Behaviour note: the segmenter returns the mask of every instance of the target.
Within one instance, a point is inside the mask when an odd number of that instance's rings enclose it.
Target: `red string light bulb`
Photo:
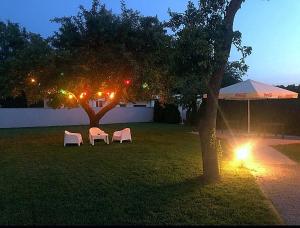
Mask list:
[[[131,84],[131,80],[128,79],[124,81],[125,85],[127,85],[127,86]]]

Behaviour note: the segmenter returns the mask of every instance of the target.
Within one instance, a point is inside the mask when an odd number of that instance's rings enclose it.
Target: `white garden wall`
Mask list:
[[[79,125],[85,125],[89,124],[89,120],[87,115],[82,108],[66,109],[55,109],[33,108],[0,108],[0,128],[10,128],[33,127],[56,126]],[[99,124],[123,123],[142,122],[153,122],[153,108],[143,107],[116,107],[108,112],[102,119]],[[95,108],[96,111],[100,109]]]

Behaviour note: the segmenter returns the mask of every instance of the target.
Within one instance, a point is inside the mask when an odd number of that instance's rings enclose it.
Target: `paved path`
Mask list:
[[[230,138],[232,142],[238,144],[242,142],[252,141],[255,145],[253,149],[253,166],[250,168],[253,174],[256,178],[257,182],[264,193],[270,199],[285,223],[289,225],[300,225],[300,165],[271,147],[272,145],[300,143],[300,138],[293,138],[281,139],[275,138],[271,139],[254,137],[233,137],[226,133],[224,134],[218,134],[218,137],[223,138]]]

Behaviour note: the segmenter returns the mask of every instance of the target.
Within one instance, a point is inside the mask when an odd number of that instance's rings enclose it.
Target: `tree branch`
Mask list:
[[[115,100],[111,102],[107,105],[101,108],[97,114],[96,113],[96,118],[100,120],[106,113],[112,109],[117,105],[119,104],[119,100],[115,99]]]
[[[224,19],[226,32],[225,33],[225,40],[224,47],[227,53],[226,52],[226,56],[229,56],[230,53],[233,36],[233,25],[235,16],[237,12],[241,7],[241,4],[245,1],[243,0],[231,0],[229,4],[226,9],[225,19],[224,17]],[[226,58],[226,62],[227,60],[229,58]]]
[[[84,110],[85,110],[88,115],[90,119],[95,117],[96,113],[95,112],[86,101],[81,101],[83,102],[79,102],[79,103]]]
[[[117,105],[118,105],[120,101],[123,94],[120,89],[117,89],[116,92],[116,94],[113,100],[108,104],[100,109],[98,113],[96,114],[96,118],[98,118],[100,120],[106,113],[112,109]]]

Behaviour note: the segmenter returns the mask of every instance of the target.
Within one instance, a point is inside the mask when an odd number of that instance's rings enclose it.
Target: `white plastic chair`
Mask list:
[[[120,141],[121,144],[123,140],[124,141],[128,140],[132,142],[131,132],[130,128],[126,128],[120,131],[116,131],[113,133],[112,142],[115,141]]]
[[[78,144],[79,147],[81,143],[82,145],[83,143],[82,137],[80,133],[72,133],[68,131],[65,131],[64,136],[64,146],[66,146],[66,144]]]
[[[90,142],[94,147],[95,141],[93,140],[98,139],[102,139],[106,142],[105,143],[109,144],[109,141],[108,134],[103,131],[100,129],[96,127],[93,127],[89,129],[89,138]]]

